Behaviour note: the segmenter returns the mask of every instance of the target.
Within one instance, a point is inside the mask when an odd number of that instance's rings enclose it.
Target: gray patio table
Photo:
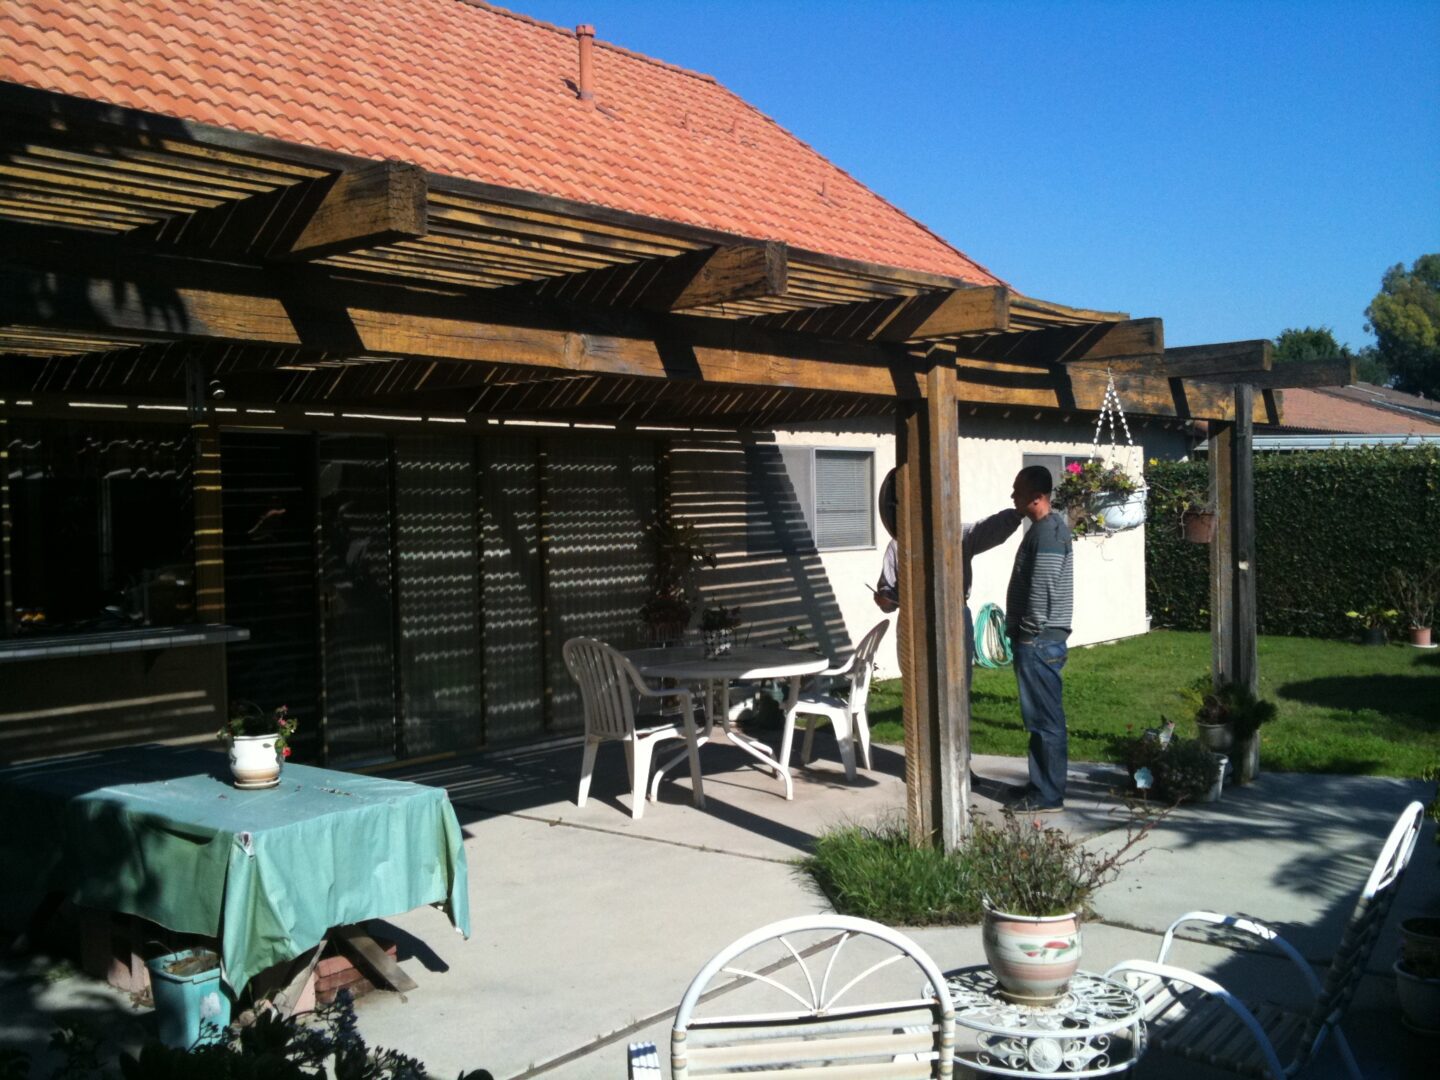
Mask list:
[[[793,799],[793,784],[788,763],[793,741],[795,710],[803,678],[826,670],[830,661],[813,653],[775,647],[740,647],[716,659],[707,659],[700,645],[632,650],[624,654],[644,678],[705,685],[707,702],[705,728],[698,741],[701,746],[720,737],[773,770],[784,786],[786,799]],[[741,731],[730,718],[729,688],[732,681],[751,682],[762,680],[784,680],[788,682],[782,739],[778,755],[765,743]],[[657,778],[686,758],[684,752],[659,765]]]

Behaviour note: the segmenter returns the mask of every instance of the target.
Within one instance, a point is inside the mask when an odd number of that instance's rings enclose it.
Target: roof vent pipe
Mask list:
[[[575,32],[577,37],[579,54],[578,95],[579,99],[587,101],[593,99],[592,53],[595,30],[593,25],[582,24],[577,26]]]

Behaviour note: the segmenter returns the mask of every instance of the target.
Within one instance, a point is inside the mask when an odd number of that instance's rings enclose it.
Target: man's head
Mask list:
[[[1053,486],[1053,479],[1049,470],[1042,465],[1024,467],[1016,476],[1012,492],[1012,500],[1015,508],[1032,521],[1038,521],[1050,512],[1050,496]]]

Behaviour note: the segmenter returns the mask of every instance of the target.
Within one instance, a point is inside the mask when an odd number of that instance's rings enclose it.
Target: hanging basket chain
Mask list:
[[[1113,461],[1118,462],[1117,434],[1123,430],[1127,448],[1130,452],[1132,466],[1135,447],[1113,378],[1113,371],[1107,367],[1107,384],[1102,402],[1102,407],[1097,417],[1090,460],[1094,461],[1100,458],[1100,444],[1102,428],[1108,423]]]

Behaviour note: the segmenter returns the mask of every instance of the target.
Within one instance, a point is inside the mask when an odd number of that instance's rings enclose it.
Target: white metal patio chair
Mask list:
[[[805,736],[802,751],[802,762],[813,761],[814,732],[818,718],[824,717],[830,720],[835,733],[847,779],[854,780],[856,773],[855,746],[858,739],[861,761],[865,769],[871,769],[870,738],[866,705],[874,667],[874,657],[890,626],[889,620],[881,620],[864,635],[847,661],[818,674],[816,680],[847,675],[850,689],[846,699],[817,691],[801,692],[795,712],[807,716]]]
[[[1124,982],[1141,997],[1151,1046],[1240,1075],[1278,1080],[1297,1074],[1309,1064],[1328,1036],[1333,1038],[1350,1077],[1362,1080],[1362,1075],[1339,1024],[1356,991],[1416,843],[1423,817],[1423,804],[1413,801],[1401,814],[1390,833],[1356,903],[1323,983],[1297,950],[1272,929],[1254,920],[1202,911],[1189,912],[1172,923],[1162,941],[1156,961],[1131,960],[1116,965],[1106,975]],[[1165,963],[1177,929],[1188,923],[1210,924],[1241,932],[1274,947],[1296,964],[1313,1000],[1308,1010],[1288,1009],[1271,1002],[1245,1004],[1212,979]]]
[[[698,753],[698,738],[691,692],[685,689],[651,689],[625,657],[608,644],[586,638],[574,638],[565,643],[562,653],[566,666],[580,688],[585,721],[585,740],[577,802],[582,808],[587,800],[598,747],[603,740],[623,742],[632,793],[632,818],[642,817],[655,744],[674,738],[686,739],[695,806],[705,807]],[[677,706],[662,723],[637,726],[636,698],[671,699]]]
[[[915,986],[945,986],[939,967],[912,939],[888,927],[868,920],[838,915],[816,915],[781,920],[742,936],[711,959],[688,985],[675,1016],[671,1038],[671,1080],[731,1075],[806,1078],[829,1074],[890,1080],[929,1080],[953,1076],[954,1012],[949,994],[915,996]],[[717,979],[740,999],[741,1015],[698,1017],[695,1010]],[[658,1080],[661,1071],[654,1043],[636,1043],[629,1046],[631,1080]],[[868,978],[898,962],[906,962],[906,969],[867,994],[860,991]],[[759,998],[778,999],[782,1006],[774,1011],[757,1011]],[[734,976],[739,986],[720,977]]]

